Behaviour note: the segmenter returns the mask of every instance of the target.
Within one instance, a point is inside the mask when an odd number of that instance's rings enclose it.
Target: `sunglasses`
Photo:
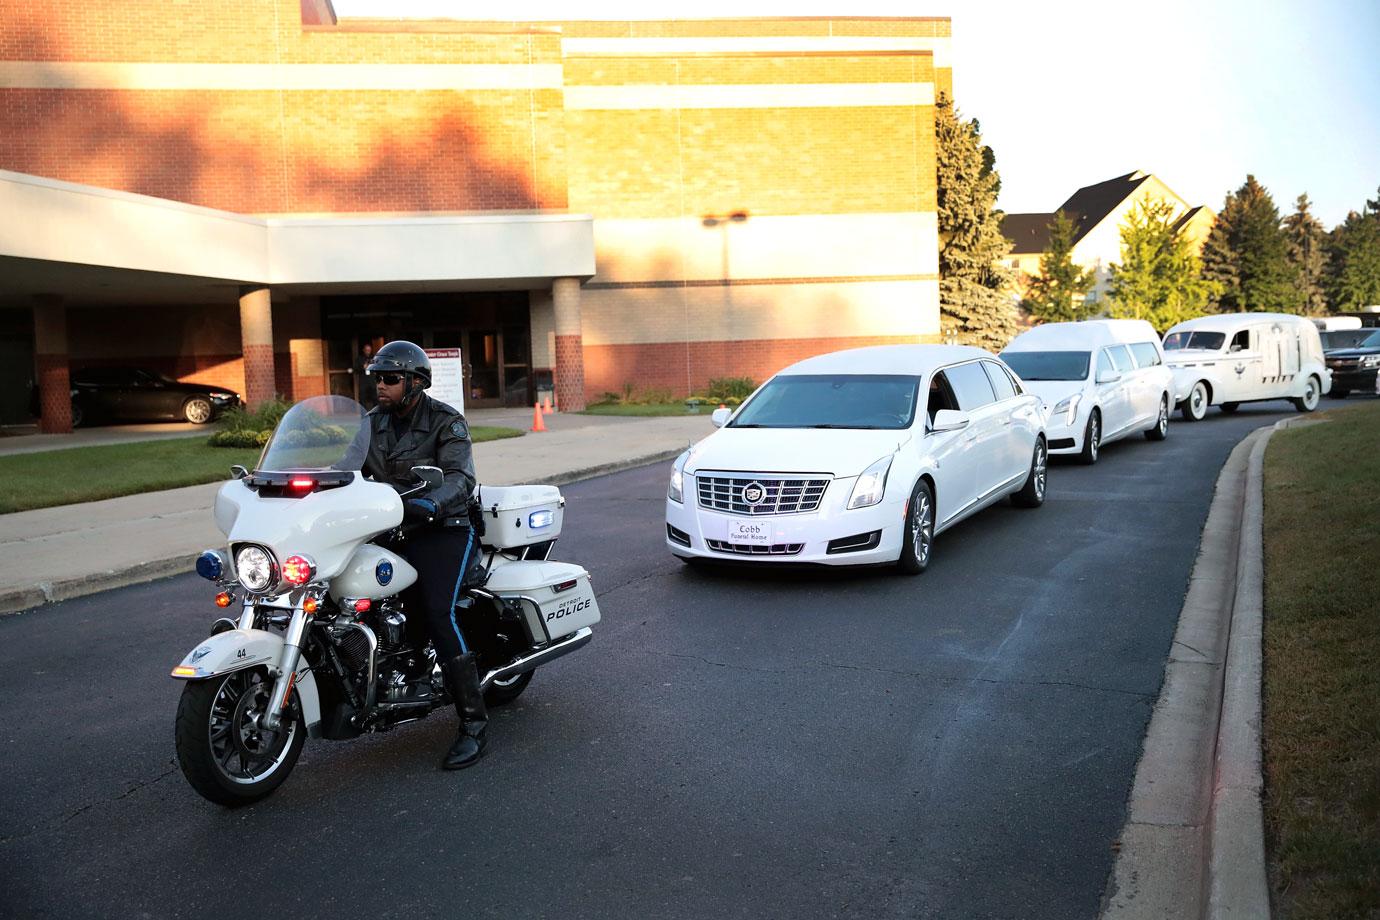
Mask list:
[[[396,386],[404,381],[405,375],[397,373],[381,373],[376,376],[380,382],[388,386]]]

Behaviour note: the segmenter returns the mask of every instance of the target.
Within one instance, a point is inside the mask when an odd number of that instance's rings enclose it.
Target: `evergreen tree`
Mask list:
[[[1191,242],[1175,227],[1178,216],[1172,206],[1161,200],[1139,202],[1121,230],[1121,262],[1110,267],[1108,308],[1112,317],[1146,319],[1161,333],[1178,322],[1201,315],[1213,295],[1220,293],[1220,283],[1203,278],[1203,266]]]
[[[1338,311],[1354,310],[1361,307],[1380,304],[1380,193],[1375,201],[1369,201],[1361,213],[1351,211],[1344,222],[1332,231],[1329,242],[1330,261],[1326,286],[1332,309]]]
[[[1086,295],[1094,282],[1095,272],[1081,268],[1073,262],[1071,255],[1074,244],[1075,226],[1062,210],[1055,214],[1050,226],[1049,249],[1041,256],[1040,275],[1030,283],[1023,305],[1028,312],[1043,322],[1075,321],[1089,318],[1097,312],[1097,304],[1086,301]]]
[[[963,121],[948,98],[941,96],[936,109],[937,177],[941,322],[945,333],[954,335],[960,343],[977,345],[997,352],[1016,334],[1016,307],[1013,289],[1014,273],[1003,262],[1010,254],[1010,242],[1000,233],[1001,212],[994,209],[1000,184],[992,151],[983,145],[976,121]]]
[[[1323,283],[1326,268],[1328,236],[1322,224],[1310,211],[1310,204],[1307,195],[1303,194],[1296,200],[1296,211],[1284,220],[1284,227],[1288,245],[1287,257],[1295,273],[1296,301],[1306,315],[1323,315],[1326,311],[1327,303]]]
[[[1288,241],[1280,223],[1279,213],[1269,193],[1249,174],[1244,185],[1228,197],[1206,241],[1202,258],[1205,278],[1222,285],[1222,292],[1214,303],[1222,311],[1300,311],[1294,281],[1295,273],[1288,260]]]

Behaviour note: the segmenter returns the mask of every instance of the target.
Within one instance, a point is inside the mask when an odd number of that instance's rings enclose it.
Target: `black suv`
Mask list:
[[[1347,330],[1349,341],[1342,347],[1325,348],[1325,361],[1332,375],[1331,398],[1345,398],[1352,391],[1376,392],[1377,372],[1380,368],[1380,327],[1360,330]],[[1339,333],[1328,333],[1335,336]]]

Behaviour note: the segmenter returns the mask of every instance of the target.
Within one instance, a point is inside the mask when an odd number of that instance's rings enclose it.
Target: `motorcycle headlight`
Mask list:
[[[871,506],[880,502],[884,495],[886,482],[893,456],[889,455],[874,463],[858,477],[847,505],[848,510]]]
[[[689,456],[689,451],[685,451],[677,458],[674,464],[667,494],[669,499],[678,503],[683,503],[683,467]]]
[[[1050,417],[1053,418],[1065,413],[1068,414],[1064,424],[1072,424],[1076,417],[1078,406],[1081,400],[1082,394],[1076,393],[1058,402],[1050,413]]]
[[[251,592],[263,592],[277,582],[276,566],[270,553],[258,546],[249,545],[241,548],[235,556],[236,573],[244,587]]]

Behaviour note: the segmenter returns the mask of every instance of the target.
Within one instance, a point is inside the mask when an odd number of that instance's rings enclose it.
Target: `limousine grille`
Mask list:
[[[706,540],[706,544],[711,550],[722,553],[741,555],[797,555],[803,550],[804,543],[791,544],[753,545],[714,540]]]
[[[815,512],[818,508],[831,479],[804,477],[797,478],[736,476],[732,477],[709,476],[696,474],[699,505],[704,508],[717,511],[747,515],[770,515]],[[754,486],[761,489],[761,499],[750,502],[744,492]],[[753,498],[757,490],[753,489]]]

